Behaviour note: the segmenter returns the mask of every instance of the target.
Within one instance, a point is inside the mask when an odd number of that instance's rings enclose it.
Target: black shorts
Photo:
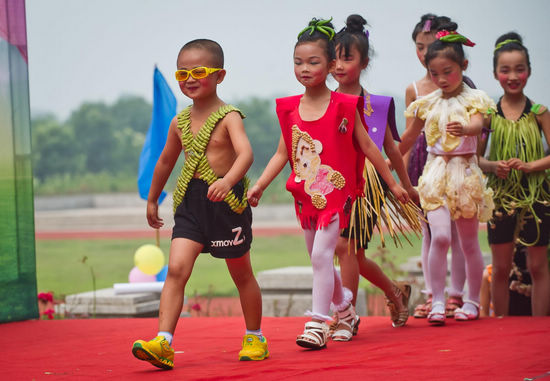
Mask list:
[[[348,239],[354,239],[356,242],[356,249],[367,249],[369,241],[372,236],[374,229],[376,225],[378,216],[374,213],[369,219],[367,216],[366,226],[360,227],[360,216],[357,212],[355,215],[355,223],[354,227],[351,231],[351,237],[350,234],[350,227],[344,228],[341,233],[341,237]],[[379,175],[379,178],[383,192],[386,192],[389,188],[383,179]],[[373,199],[368,199],[369,203],[373,204]],[[380,197],[379,203],[382,204],[382,200]],[[350,226],[351,224],[351,218],[350,220]],[[355,227],[357,227],[357,232],[355,228]],[[362,239],[360,238],[362,235]]]
[[[207,198],[208,184],[201,180],[193,178],[189,184],[184,199],[177,208],[174,216],[175,224],[171,238],[186,238],[204,245],[202,253],[208,253],[217,258],[237,258],[242,256],[250,250],[252,239],[252,213],[249,204],[241,214],[234,213],[226,202],[212,202]],[[241,181],[233,187],[233,191],[238,198],[242,197],[244,190],[243,182]]]
[[[527,213],[525,217],[525,224],[519,232],[519,236],[525,243],[530,244],[534,243],[534,246],[548,246],[550,239],[550,206],[545,206],[542,204],[538,203],[534,205],[534,209],[537,216],[541,221],[539,225],[539,236],[537,241],[537,228],[536,223],[532,214]],[[488,240],[489,244],[500,244],[513,242],[516,226],[518,222],[519,211],[510,216],[502,209],[497,210],[503,214],[499,217],[493,213],[493,219],[487,224]]]

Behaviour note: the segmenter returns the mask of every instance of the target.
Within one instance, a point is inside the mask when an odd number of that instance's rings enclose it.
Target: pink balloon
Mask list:
[[[129,276],[129,283],[146,282],[156,282],[156,275],[148,275],[139,270],[136,266],[130,271]]]

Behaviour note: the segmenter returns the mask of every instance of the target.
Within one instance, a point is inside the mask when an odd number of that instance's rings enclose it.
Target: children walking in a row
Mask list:
[[[311,319],[295,340],[301,348],[324,349],[331,337],[333,341],[349,341],[356,334],[360,320],[355,311],[359,273],[385,292],[394,328],[407,323],[410,286],[391,281],[365,253],[374,228],[392,210],[413,229],[420,230],[420,222],[411,201],[419,202],[429,223],[423,226],[424,238],[422,259],[427,291],[433,299],[417,310],[433,324],[442,325],[449,314],[459,321],[475,320],[480,316],[479,301],[483,264],[478,238],[479,221],[489,221],[489,238],[493,255],[492,291],[495,313],[505,314],[508,301],[505,293],[515,236],[530,246],[528,264],[533,280],[533,314],[544,315],[550,312],[550,279],[545,251],[549,241],[550,221],[550,158],[542,153],[541,131],[550,143],[550,117],[545,107],[530,101],[522,92],[531,71],[528,53],[517,33],[500,37],[495,48],[494,71],[505,92],[497,105],[483,92],[464,82],[463,72],[469,66],[462,47],[475,45],[456,31],[458,26],[447,18],[425,15],[413,33],[419,59],[427,69],[427,75],[407,90],[407,127],[400,144],[395,122],[395,106],[392,98],[371,94],[360,84],[360,76],[369,64],[369,34],[364,17],[351,14],[342,30],[336,33],[330,20],[313,19],[299,34],[293,51],[294,73],[305,93],[276,100],[281,131],[277,149],[259,179],[249,190],[245,175],[253,160],[252,150],[244,129],[241,111],[223,102],[216,93],[226,74],[221,47],[214,41],[203,39],[188,42],[178,53],[176,77],[182,92],[193,102],[172,120],[165,148],[156,166],[147,206],[147,217],[150,227],[161,228],[157,200],[182,150],[186,159],[174,193],[174,225],[167,276],[161,296],[157,336],[151,341],[136,340],[132,349],[134,356],[166,370],[174,367],[172,340],[182,307],[185,287],[199,253],[204,252],[225,260],[240,297],[246,328],[238,360],[263,360],[270,356],[261,328],[262,298],[250,261],[252,206],[257,206],[263,193],[288,162],[292,171],[285,186],[294,196],[295,212],[303,230],[313,272]],[[458,271],[452,282],[452,307],[445,298],[447,251],[453,245],[453,267]],[[478,166],[478,140],[491,121],[490,157]],[[402,184],[396,183],[381,153],[383,147]],[[406,154],[416,142],[408,167],[413,169],[410,180],[401,154]],[[331,91],[325,82],[330,73],[338,83],[337,91]],[[333,264],[336,254],[341,267],[342,278]],[[219,247],[212,242],[230,240],[232,245]],[[468,286],[466,299],[461,298],[464,279]],[[479,166],[490,173],[488,183]],[[493,194],[498,208],[493,217]],[[484,150],[487,139],[484,134],[480,151]]]

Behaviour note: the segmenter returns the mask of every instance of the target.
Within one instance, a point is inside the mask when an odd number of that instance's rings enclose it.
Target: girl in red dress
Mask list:
[[[335,66],[334,31],[330,20],[313,19],[299,35],[294,51],[294,69],[297,80],[305,87],[305,94],[277,99],[277,112],[282,132],[277,149],[260,178],[248,193],[250,205],[256,206],[265,189],[289,161],[292,171],[286,187],[294,196],[296,214],[304,231],[307,249],[311,259],[313,270],[312,311],[305,313],[312,318],[305,325],[304,333],[298,336],[296,341],[299,346],[315,349],[325,348],[328,338],[328,324],[331,301],[340,321],[348,323],[342,327],[350,333],[344,340],[350,340],[355,320],[355,311],[351,302],[352,294],[342,286],[342,280],[334,268],[333,257],[340,230],[348,225],[353,201],[358,193],[356,163],[360,156],[356,147],[369,158],[397,198],[403,202],[409,201],[405,190],[395,182],[380,152],[368,136],[362,116],[363,101],[360,97],[332,92],[326,85],[326,78]]]

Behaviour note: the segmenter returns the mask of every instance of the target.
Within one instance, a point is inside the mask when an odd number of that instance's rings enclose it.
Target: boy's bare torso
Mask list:
[[[228,129],[227,130],[228,124],[226,120],[229,115],[218,122],[211,134],[209,143],[206,148],[206,157],[212,169],[216,174],[217,176],[222,177],[230,170],[236,158],[236,153],[230,139]],[[191,124],[190,129],[194,137],[202,127],[211,113],[197,113],[194,115],[192,111],[191,118]],[[182,131],[176,128],[177,133],[181,140]],[[198,178],[199,174],[195,173],[194,177]],[[186,158],[187,160],[187,154],[184,150]]]

